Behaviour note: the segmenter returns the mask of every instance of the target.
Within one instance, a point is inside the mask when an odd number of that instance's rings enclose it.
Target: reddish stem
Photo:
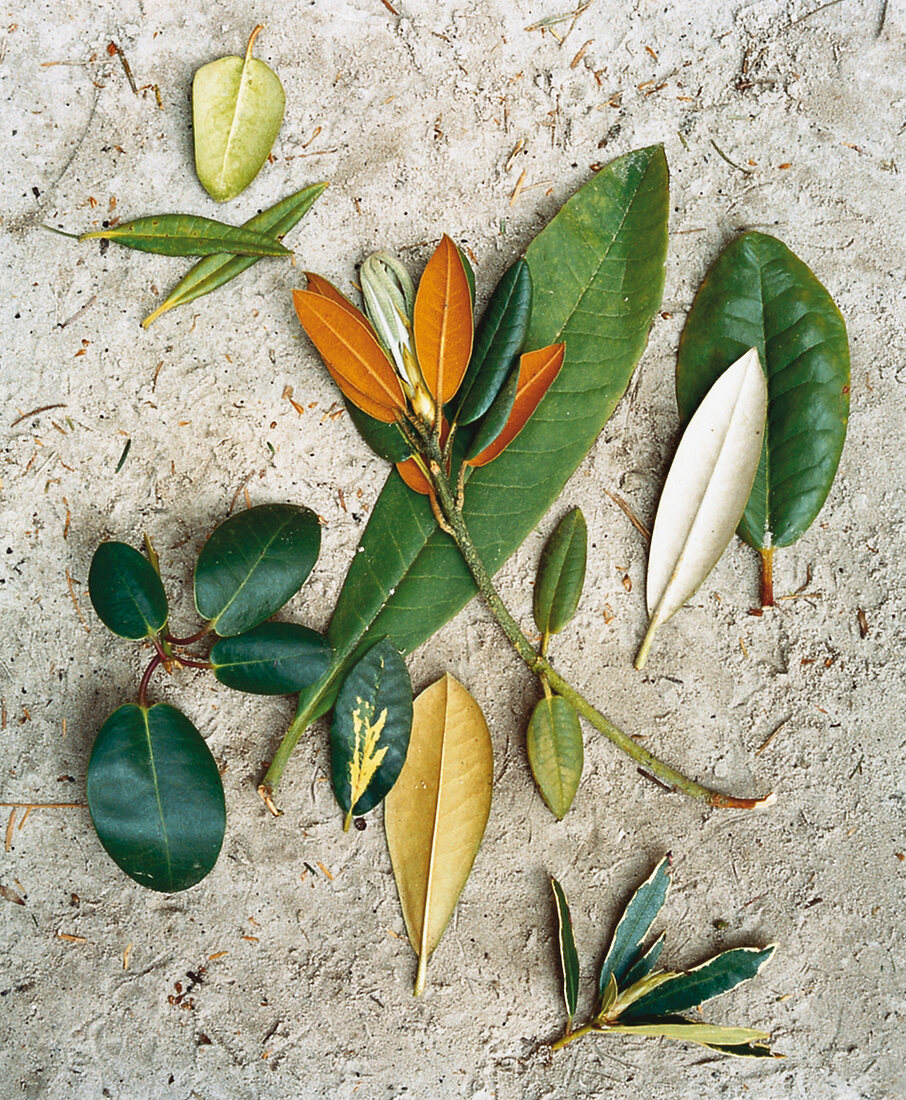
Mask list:
[[[162,663],[162,657],[158,652],[152,659],[145,671],[139,687],[138,700],[138,704],[143,708],[147,708],[147,690],[152,676],[157,667]]]
[[[200,669],[209,670],[213,668],[213,665],[209,662],[201,662],[183,657],[179,655],[174,655],[174,659],[182,666]]]
[[[183,646],[192,644],[200,640],[209,630],[210,626],[207,624],[197,632],[190,636],[183,638],[176,637],[169,633],[165,635],[165,640],[170,644]]]
[[[761,579],[761,607],[775,607],[773,588],[773,562],[774,548],[759,549],[762,564]]]

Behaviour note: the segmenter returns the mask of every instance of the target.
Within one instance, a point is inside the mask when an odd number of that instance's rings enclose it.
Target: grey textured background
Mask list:
[[[87,750],[104,715],[132,694],[143,655],[103,630],[86,600],[87,565],[99,538],[155,539],[175,601],[174,624],[189,628],[191,563],[207,532],[244,498],[306,502],[324,518],[324,554],[292,611],[300,621],[323,626],[385,472],[343,417],[331,418],[337,395],[301,334],[290,304],[288,266],[264,262],[219,293],[138,328],[189,263],[52,237],[39,222],[82,231],[104,219],[177,209],[240,221],[308,182],[332,183],[294,238],[299,263],[350,287],[356,264],[375,247],[399,249],[417,273],[442,230],[475,252],[479,298],[595,165],[639,145],[663,141],[672,169],[671,243],[663,311],[628,394],[551,514],[500,576],[514,612],[528,623],[532,575],[543,538],[565,507],[581,503],[591,530],[589,579],[579,615],[552,654],[613,719],[673,762],[736,793],[777,792],[775,805],[754,814],[712,813],[654,787],[589,731],[586,774],[572,813],[558,825],[535,795],[524,756],[524,724],[537,693],[483,608],[474,603],[409,661],[418,689],[449,669],[485,708],[495,742],[497,782],[489,830],[457,913],[431,964],[429,992],[419,1002],[378,814],[346,837],[330,791],[323,726],[301,743],[279,793],[285,816],[267,817],[253,790],[291,714],[290,701],[246,699],[187,674],[154,690],[192,715],[225,770],[229,831],[218,867],[198,888],[167,898],[125,880],[99,847],[84,809],[35,809],[0,857],[0,883],[26,903],[0,898],[0,1076],[6,1096],[87,1098],[615,1097],[880,1098],[906,1095],[903,964],[903,469],[906,8],[901,0],[724,3],[597,0],[555,36],[526,27],[570,8],[566,0],[394,0],[395,16],[378,0],[270,4],[26,3],[0,26],[0,132],[3,136],[0,556],[1,799],[6,802],[83,802]],[[735,542],[690,607],[663,629],[644,677],[630,667],[644,624],[645,544],[606,492],[620,493],[649,524],[678,429],[671,379],[683,317],[705,269],[741,226],[780,235],[830,289],[850,325],[853,415],[838,479],[818,523],[777,561],[777,592],[810,591],[758,619],[746,614],[757,593],[754,553]],[[770,1028],[784,1063],[749,1063],[658,1041],[589,1039],[554,1057],[545,1046],[563,1026],[547,874],[556,873],[569,893],[588,984],[620,905],[666,849],[676,858],[665,961],[683,967],[724,946],[778,942],[778,952],[756,981],[710,1006],[709,1018]],[[256,21],[268,24],[256,48],[285,84],[288,112],[269,167],[227,208],[215,206],[193,176],[189,90],[197,66],[242,48]],[[110,41],[122,47],[141,92],[133,95]]]

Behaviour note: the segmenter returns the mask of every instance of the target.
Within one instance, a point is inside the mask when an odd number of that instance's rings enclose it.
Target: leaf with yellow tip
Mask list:
[[[459,389],[469,363],[473,337],[472,298],[468,280],[459,251],[451,239],[445,234],[423,272],[416,296],[413,315],[414,336],[418,361],[430,393],[441,406],[449,402]]]
[[[353,815],[366,813],[381,801],[396,782],[405,761],[412,723],[412,688],[405,662],[390,642],[384,638],[368,651],[352,668],[344,681],[335,705],[331,730],[332,777],[335,794],[340,805],[346,812],[343,831],[348,831]]]
[[[443,934],[470,873],[489,816],[493,778],[493,753],[488,727],[478,705],[463,685],[447,674],[420,694],[414,703],[412,735],[405,767],[385,803],[385,828],[393,869],[410,943],[420,959],[414,993],[423,993],[427,960]]]

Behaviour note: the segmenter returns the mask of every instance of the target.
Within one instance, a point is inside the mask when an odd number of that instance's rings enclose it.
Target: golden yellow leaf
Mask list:
[[[385,800],[385,827],[392,865],[411,945],[420,959],[414,994],[423,992],[427,960],[442,936],[471,871],[489,815],[493,777],[493,752],[488,728],[478,704],[459,682],[447,674],[415,699],[412,730],[406,762],[398,780]]]

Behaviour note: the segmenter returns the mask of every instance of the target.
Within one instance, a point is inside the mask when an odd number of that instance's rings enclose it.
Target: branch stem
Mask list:
[[[773,563],[774,547],[759,549],[761,560],[761,581],[760,598],[762,607],[770,607],[775,606],[773,586]]]

